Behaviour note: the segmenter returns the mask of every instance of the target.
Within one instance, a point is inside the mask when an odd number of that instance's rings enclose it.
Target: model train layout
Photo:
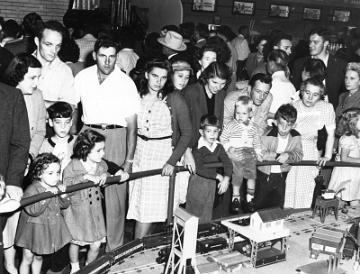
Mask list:
[[[328,268],[328,259],[329,254],[316,251],[311,249],[311,239],[326,231],[338,232],[345,237],[341,240],[342,249],[335,265],[345,272],[333,272],[337,273],[355,273],[354,266],[358,259],[357,245],[352,238],[356,239],[360,213],[360,208],[350,208],[347,214],[339,212],[337,221],[334,215],[329,215],[323,224],[318,216],[312,217],[313,212],[309,210],[289,214],[278,209],[252,215],[248,214],[235,216],[205,224],[199,224],[196,235],[195,254],[196,268],[189,262],[186,266],[186,273],[220,273],[219,271],[231,273],[276,273],[280,274],[299,273],[321,273],[319,272],[306,272],[307,268],[301,268],[313,263],[325,262],[326,272]],[[93,273],[99,274],[104,273],[116,274],[121,273],[165,273],[165,268],[172,250],[173,230],[135,240],[101,257],[96,261],[80,270],[78,274]],[[262,227],[268,228],[259,233],[260,225],[255,222],[264,219]],[[167,273],[177,273],[178,268],[173,269],[169,268]],[[312,252],[316,254],[316,258],[309,258]],[[347,233],[351,233],[353,237],[346,237]],[[275,227],[277,223],[282,229]],[[273,228],[267,223],[273,223]],[[253,218],[253,226],[250,224]],[[258,228],[252,227],[258,225]]]

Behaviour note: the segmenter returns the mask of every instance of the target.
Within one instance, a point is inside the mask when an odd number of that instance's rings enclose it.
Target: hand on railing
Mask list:
[[[126,172],[121,169],[117,171],[114,176],[120,176],[119,182],[123,182],[127,181],[129,177],[129,173]]]
[[[163,167],[161,175],[164,176],[172,176],[174,172],[175,167],[167,163],[165,163]]]

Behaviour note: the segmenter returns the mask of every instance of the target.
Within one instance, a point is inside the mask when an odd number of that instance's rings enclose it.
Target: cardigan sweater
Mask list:
[[[172,142],[173,152],[167,163],[173,166],[178,162],[183,155],[188,146],[191,139],[192,134],[192,130],[190,116],[188,107],[183,96],[178,90],[174,90],[174,91],[167,95],[166,103],[169,108],[171,114],[172,132]]]
[[[41,91],[37,89],[34,91],[32,95],[24,95],[24,99],[26,104],[28,114],[30,130],[31,141],[30,146],[30,150],[29,152],[34,159],[38,154],[45,137],[46,127],[46,110],[44,100]]]
[[[274,161],[278,157],[276,152],[278,147],[278,131],[275,126],[267,135],[261,137],[262,148],[263,160],[266,161]],[[284,152],[289,154],[289,157],[286,163],[292,163],[301,161],[303,157],[303,153],[300,133],[293,129],[289,132],[289,138],[288,143]],[[269,175],[271,170],[271,166],[259,166],[258,168],[260,171]],[[289,172],[291,168],[288,164],[287,166],[281,165],[281,172]]]

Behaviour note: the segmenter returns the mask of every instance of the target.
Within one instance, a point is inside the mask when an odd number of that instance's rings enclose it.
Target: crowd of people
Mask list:
[[[184,165],[189,171],[176,175],[174,208],[181,206],[199,218],[201,223],[245,211],[254,211],[272,207],[289,208],[310,208],[316,195],[316,179],[322,167],[336,154],[336,160],[360,164],[360,127],[360,64],[329,53],[328,48],[331,34],[325,27],[309,31],[308,55],[294,59],[291,35],[277,30],[258,37],[253,45],[249,45],[249,27],[240,26],[237,36],[229,26],[222,26],[210,34],[207,25],[188,22],[164,27],[158,32],[148,33],[141,42],[142,52],[135,52],[130,32],[99,31],[91,20],[83,20],[71,31],[56,21],[43,22],[38,14],[30,13],[22,20],[23,37],[16,39],[7,26],[0,50],[0,165],[1,197],[5,200],[17,200],[44,192],[50,192],[59,195],[27,206],[14,213],[0,215],[1,243],[0,258],[9,274],[41,273],[44,258],[50,261],[49,273],[60,272],[70,263],[72,274],[80,269],[79,250],[87,250],[85,265],[95,261],[102,245],[109,252],[123,245],[125,220],[135,220],[134,238],[141,238],[151,233],[154,223],[164,223],[168,215],[169,176],[174,175],[176,165]],[[344,204],[360,205],[360,168],[336,167],[323,183],[324,187],[343,190],[337,194]],[[129,173],[161,168],[161,175],[140,178],[127,182]],[[93,187],[66,194],[66,187],[90,181],[95,183]],[[302,160],[314,160],[319,166],[290,166]],[[106,185],[106,178],[116,175],[121,179],[118,184]],[[222,162],[223,168],[208,168],[206,162]],[[278,164],[255,166],[259,161],[272,161]],[[20,266],[16,262],[15,257],[20,258]]]

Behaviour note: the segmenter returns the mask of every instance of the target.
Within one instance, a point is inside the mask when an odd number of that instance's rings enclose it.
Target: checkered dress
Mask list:
[[[302,144],[304,156],[303,155],[303,160],[318,160],[319,156],[317,148],[317,144],[318,130],[322,129],[325,124],[326,129],[335,129],[335,114],[332,104],[322,101],[317,102],[314,108],[309,108],[305,106],[301,100],[292,103],[298,112],[295,128],[301,135]],[[286,180],[285,202],[284,207],[297,208],[309,208],[311,205],[315,182],[314,180],[318,173],[317,167],[307,166],[296,166],[291,168]]]
[[[169,187],[169,177],[164,177],[160,176],[156,176],[146,177],[129,182],[129,208],[127,218],[136,220],[144,223],[161,222],[165,221],[167,216],[168,191]],[[171,115],[165,101],[148,102],[145,98],[141,98],[141,111],[138,115],[138,134],[146,136],[150,138],[156,138],[168,136],[172,135],[171,120]],[[172,139],[156,140],[145,141],[139,137],[137,139],[137,145],[134,158],[133,171],[136,172],[162,168],[172,154]]]

